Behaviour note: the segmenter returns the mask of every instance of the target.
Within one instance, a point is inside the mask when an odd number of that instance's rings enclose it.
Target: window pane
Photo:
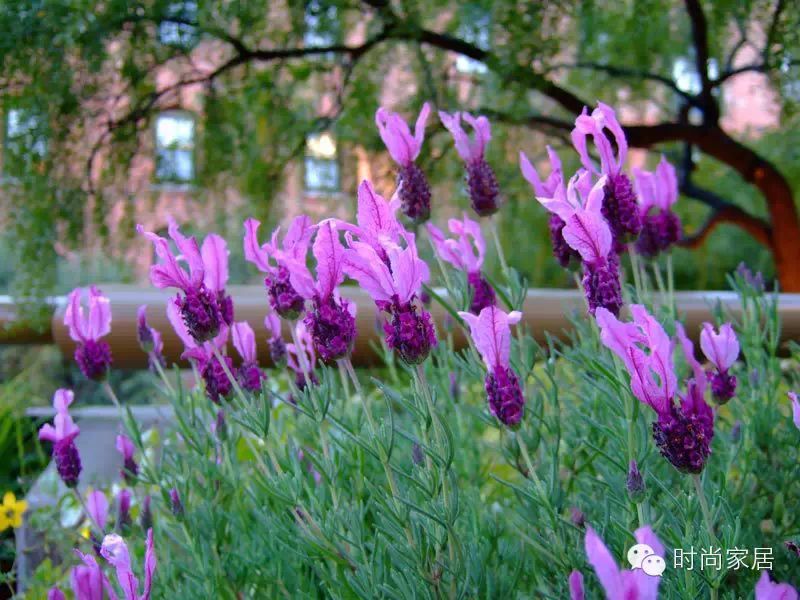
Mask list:
[[[156,143],[159,148],[166,148],[175,147],[187,149],[193,148],[194,144],[194,119],[186,115],[162,115],[157,118],[156,127]]]
[[[460,38],[484,50],[488,50],[490,46],[491,16],[489,12],[482,7],[474,5],[465,5],[457,33]],[[459,54],[456,59],[456,69],[461,72],[481,74],[486,73],[487,67],[482,63]]]
[[[160,149],[157,154],[156,175],[157,179],[163,181],[183,183],[191,182],[194,177],[194,167],[193,152],[190,150],[166,149]]]
[[[339,191],[339,163],[334,159],[323,159],[307,156],[305,160],[304,178],[305,188],[308,191]]]

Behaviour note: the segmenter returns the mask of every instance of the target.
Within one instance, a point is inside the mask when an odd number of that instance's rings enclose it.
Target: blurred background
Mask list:
[[[677,208],[685,227],[683,247],[672,251],[678,289],[722,289],[726,274],[742,262],[785,290],[800,291],[800,234],[795,197],[800,186],[800,12],[795,2],[780,0],[588,0],[584,1],[246,0],[4,0],[0,6],[0,293],[17,300],[17,322],[46,329],[51,312],[46,299],[91,282],[146,283],[152,247],[133,232],[135,223],[163,231],[170,213],[191,233],[219,232],[230,242],[232,283],[259,283],[260,276],[242,260],[242,219],[254,215],[270,228],[296,215],[352,217],[357,183],[368,178],[387,197],[394,190],[395,170],[374,127],[374,110],[383,105],[413,121],[425,100],[446,111],[465,110],[489,116],[493,135],[487,158],[497,174],[505,203],[497,218],[506,257],[533,287],[572,287],[574,279],[552,259],[546,215],[518,170],[520,149],[546,174],[546,144],[558,150],[568,174],[579,165],[568,136],[577,113],[601,100],[615,107],[630,142],[629,165],[653,169],[663,152],[679,171],[682,195]],[[20,418],[27,405],[47,402],[56,386],[74,387],[84,403],[100,397],[92,383],[84,384],[55,348],[2,346],[0,365],[0,490],[20,490],[46,459],[33,440],[34,423]],[[433,220],[439,223],[467,208],[462,164],[434,112],[428,122],[426,142],[418,162],[433,184]],[[151,388],[140,384],[147,374],[116,374],[115,388],[132,402],[147,401]]]

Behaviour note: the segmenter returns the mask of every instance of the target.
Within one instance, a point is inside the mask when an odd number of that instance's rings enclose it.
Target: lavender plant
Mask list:
[[[502,259],[503,272],[491,278],[481,270],[486,249],[480,221],[450,221],[451,240],[432,224],[418,237],[399,220],[400,207],[413,222],[427,219],[424,175],[416,160],[428,109],[423,109],[413,138],[399,115],[378,111],[380,134],[402,168],[397,199],[386,200],[366,181],[359,186],[356,223],[296,217],[282,239],[278,230],[260,246],[254,219],[244,222],[244,255],[265,274],[265,337],[276,365],[268,371],[258,364],[253,326],[233,320],[234,308],[225,294],[227,248],[215,235],[206,252],[171,223],[170,233],[182,256],[173,256],[165,239],[149,234],[160,262],[150,271],[154,285],[181,288],[166,308],[194,377],[165,372],[158,335],[140,315],[139,339],[173,412],[174,425],[155,442],[122,407],[127,433],[116,441],[125,463],[112,517],[107,489],[75,495],[89,524],[76,559],[65,558],[61,589],[70,584],[75,598],[239,598],[304,597],[367,598],[676,598],[756,596],[759,600],[797,598],[798,497],[800,408],[777,354],[779,325],[775,297],[751,287],[741,274],[730,278],[743,308],[735,320],[718,306],[715,324],[705,324],[700,340],[705,366],[679,321],[671,288],[656,280],[657,294],[642,261],[633,261],[634,285],[623,280],[618,253],[636,251],[641,220],[652,239],[669,239],[648,219],[651,203],[638,203],[624,168],[625,138],[608,106],[578,117],[573,139],[586,168],[565,180],[557,156],[550,154],[553,171],[544,183],[524,155],[520,163],[540,202],[559,220],[551,223],[555,255],[564,267],[574,258],[582,262],[586,309],[573,315],[573,333],[540,346],[523,327],[525,284]],[[350,359],[356,332],[347,278],[364,288],[375,302],[386,369],[356,371]],[[81,475],[68,391],[57,392],[55,425],[43,427],[42,438],[52,441],[59,474],[73,490]],[[493,186],[475,185],[473,205],[480,217],[501,193]],[[678,197],[673,177],[656,177],[647,181],[657,198]],[[449,323],[437,331],[423,293],[444,307]],[[442,287],[431,287],[432,273],[423,257],[429,245],[437,257]],[[587,159],[586,138],[592,135],[602,160],[598,173]],[[468,172],[487,171],[480,148],[466,158]],[[477,134],[488,142],[488,120],[469,118]],[[461,144],[459,118],[442,115]],[[133,565],[143,564],[144,585],[141,594]],[[309,248],[316,261],[315,275],[306,267]],[[670,249],[660,241],[652,262]],[[229,336],[241,360],[228,353]],[[616,157],[605,130],[615,136]],[[292,337],[284,341],[280,319]]]

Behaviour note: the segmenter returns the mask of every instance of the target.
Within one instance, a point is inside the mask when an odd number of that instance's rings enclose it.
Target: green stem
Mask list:
[[[699,474],[693,474],[692,478],[696,493],[701,509],[706,528],[713,542],[720,543],[714,531],[713,522],[712,517],[706,497],[703,490],[701,478],[700,478]]]
[[[489,227],[503,272],[507,279],[509,276],[509,269],[507,265],[497,229],[495,217],[492,216],[488,218],[489,223]]]
[[[157,356],[153,353],[149,353],[148,356],[155,367],[163,382],[168,390],[170,395],[174,395],[175,391],[168,379],[164,370]]]
[[[121,404],[113,389],[107,379],[102,382],[102,386],[105,392],[112,401],[117,408],[121,410]]]
[[[349,357],[339,360],[339,366],[346,371],[353,383],[356,392],[361,398],[365,414],[372,434],[377,440],[377,426],[371,411],[367,397],[363,394],[361,386]],[[400,499],[400,495],[388,457],[381,443],[379,455],[395,505],[398,515],[404,512],[403,505]],[[404,527],[407,539],[411,547],[414,548],[415,544],[412,532],[407,523]],[[349,387],[345,388],[349,404],[350,402],[350,392]]]

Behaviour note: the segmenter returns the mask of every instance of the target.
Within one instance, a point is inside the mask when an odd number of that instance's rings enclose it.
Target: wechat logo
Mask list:
[[[666,568],[666,563],[663,558],[655,554],[654,550],[648,544],[637,544],[630,548],[627,554],[627,558],[633,570],[640,569],[648,575],[660,577],[664,572]]]

